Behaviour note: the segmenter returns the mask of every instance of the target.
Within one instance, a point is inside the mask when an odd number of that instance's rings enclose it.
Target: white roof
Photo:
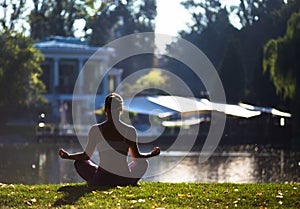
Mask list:
[[[157,104],[161,105],[176,111],[180,113],[199,112],[212,111],[216,111],[225,113],[226,115],[230,115],[232,116],[248,118],[260,115],[262,113],[259,111],[250,110],[240,107],[242,106],[228,104],[214,103],[206,99],[188,98],[176,96],[160,96],[156,97],[149,97],[148,100]]]
[[[140,113],[138,114],[155,115],[160,117],[164,117],[176,114],[176,111],[164,106],[165,105],[160,105],[150,102],[147,97],[133,97],[135,98],[125,99],[124,100],[124,105],[123,109],[126,111]]]
[[[64,48],[81,49],[91,49],[95,50],[99,48],[97,47],[93,47],[83,44],[70,43],[57,41],[55,40],[52,40],[48,41],[44,41],[38,42],[34,44],[35,47],[40,49],[45,48]]]
[[[248,104],[243,103],[239,103],[239,107],[240,106],[246,109],[253,110],[261,111],[262,112],[271,114],[275,116],[286,117],[292,117],[292,114],[290,113],[281,111],[274,108],[268,107],[263,107],[255,106]]]
[[[175,96],[151,96],[147,97],[138,97],[131,99],[125,99],[124,101],[125,105],[124,110],[145,114],[157,115],[161,117],[172,115],[177,113],[184,114],[200,113],[214,111],[222,112],[228,115],[247,118],[254,117],[260,115],[262,111],[249,110],[238,105],[224,104],[210,102],[209,100],[205,99],[190,98]]]
[[[69,54],[86,54],[91,55],[95,53],[96,52],[101,52],[101,54],[112,55],[114,52],[114,50],[100,47],[90,46],[85,42],[77,38],[67,37],[53,36],[55,37],[50,37],[43,40],[39,42],[34,43],[35,48],[41,50],[44,54],[47,53]]]

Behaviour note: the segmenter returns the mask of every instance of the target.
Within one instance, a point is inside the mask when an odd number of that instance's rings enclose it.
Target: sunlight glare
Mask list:
[[[84,37],[85,35],[84,29],[86,22],[84,19],[78,19],[77,21],[76,19],[73,25],[74,29],[74,36],[77,37]]]
[[[170,1],[162,0],[157,0],[157,10],[156,25],[155,32],[158,33],[165,34],[173,36],[177,36],[178,35],[178,31],[183,30],[188,30],[188,28],[187,23],[191,23],[191,16],[187,10],[180,4],[182,0],[174,0]]]

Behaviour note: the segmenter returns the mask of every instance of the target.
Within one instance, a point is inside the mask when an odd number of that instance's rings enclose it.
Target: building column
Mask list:
[[[54,92],[57,93],[57,88],[59,85],[59,58],[54,58]]]
[[[82,72],[84,64],[84,59],[80,58],[79,57],[78,68],[78,78],[77,76],[78,82],[77,80],[78,84],[77,82],[78,87],[76,88],[78,88],[77,91],[80,95],[81,94],[83,93],[83,89],[84,75]],[[83,74],[80,74],[81,73]]]
[[[118,86],[121,82],[122,76],[121,78],[123,71],[122,69],[116,69],[117,71],[117,75],[116,82],[117,82],[116,86]]]
[[[59,82],[59,58],[55,57],[53,59],[53,84],[54,92],[52,104],[53,115],[55,115],[59,122],[60,114],[59,110],[60,106],[60,98],[59,96],[60,92],[58,92]]]

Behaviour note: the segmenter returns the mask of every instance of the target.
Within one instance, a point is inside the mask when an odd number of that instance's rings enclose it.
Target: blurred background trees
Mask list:
[[[75,21],[81,18],[86,18],[86,12],[84,8],[85,0],[32,0],[34,6],[31,11],[29,15],[30,30],[31,38],[37,40],[42,39],[48,36],[54,35],[65,36],[74,36],[74,28],[73,26]]]
[[[40,93],[44,93],[45,87],[43,83],[39,80],[39,76],[42,74],[42,70],[39,64],[42,57],[38,50],[33,47],[33,42],[27,37],[25,37],[17,33],[15,34],[6,33],[1,36],[0,43],[1,54],[0,63],[0,93],[1,97],[0,104],[0,109],[1,119],[4,119],[11,115],[17,115],[24,112],[24,111],[33,110],[45,101],[44,100]]]
[[[46,88],[39,78],[42,73],[40,63],[42,59],[42,55],[38,50],[34,48],[32,39],[24,35],[25,28],[22,27],[22,20],[24,17],[24,13],[26,9],[25,5],[25,1],[14,1],[3,1],[0,5],[0,9],[2,12],[3,17],[1,21],[0,34],[0,93],[1,97],[0,104],[0,124],[2,125],[9,117],[14,116],[19,117],[29,111],[38,109],[39,105],[45,104],[45,101],[41,95]],[[21,27],[17,26],[21,23]]]
[[[232,6],[228,8],[221,6],[221,1],[216,0],[212,1],[204,0],[197,3],[191,0],[183,1],[183,4],[192,14],[194,21],[190,31],[181,31],[182,38],[189,40],[197,46],[208,56],[219,72],[225,88],[231,88],[236,90],[227,94],[228,102],[236,102],[236,99],[230,99],[235,95],[239,95],[240,100],[246,100],[261,105],[274,105],[274,102],[284,102],[279,95],[277,99],[271,96],[269,101],[260,100],[266,97],[270,91],[274,92],[274,86],[269,84],[269,78],[263,74],[262,58],[264,45],[272,38],[283,36],[286,28],[288,18],[295,12],[299,10],[299,1],[289,1],[285,4],[283,0],[241,0],[237,6]],[[236,29],[229,20],[229,14],[235,14],[242,28]],[[244,84],[238,88],[233,88],[234,85],[229,86],[225,83],[232,83],[232,80],[240,80]],[[257,83],[266,83],[263,89],[257,89],[260,85]],[[263,92],[267,93],[262,96]]]
[[[299,120],[300,116],[299,113],[300,101],[299,81],[300,83],[300,59],[299,61],[300,53],[300,11],[292,15],[288,21],[285,35],[276,39],[272,39],[267,42],[264,47],[263,66],[264,72],[267,72],[270,76],[270,78],[276,89],[276,92],[281,96],[287,101],[290,101],[290,106],[291,110],[295,113],[296,120],[298,120],[298,124],[300,124]]]
[[[205,53],[217,69],[224,85],[228,102],[233,103],[242,101],[264,106],[278,106],[284,110],[299,114],[299,41],[299,20],[300,0],[239,0],[238,4],[229,6],[222,0],[182,0],[182,5],[191,14],[192,20],[187,31],[179,31],[179,36],[193,43]],[[32,40],[40,40],[48,36],[58,35],[78,37],[76,25],[81,25],[83,30],[78,36],[88,41],[89,45],[102,46],[117,38],[134,33],[155,31],[156,5],[156,0],[143,0],[139,1],[129,0],[102,1],[82,0],[19,0],[2,0],[0,4],[0,9],[2,14],[0,30],[1,42],[1,52],[7,54],[0,57],[0,74],[1,96],[6,95],[1,86],[13,89],[13,83],[3,81],[9,78],[6,72],[14,71],[18,74],[26,70],[20,70],[27,68],[27,82],[32,84],[32,78],[36,79],[36,86],[28,89],[39,94],[43,89],[36,75],[41,74],[38,64],[40,62],[39,55],[32,47]],[[157,67],[157,63],[162,67],[175,73],[188,82],[190,81],[191,87],[196,96],[201,96],[197,82],[193,73],[181,63],[165,57],[163,64],[152,54],[131,57],[119,63],[118,67],[124,68],[124,78],[137,70],[146,68]],[[23,49],[18,53],[7,52],[8,46],[12,49],[18,48]],[[139,40],[136,47],[142,47],[148,40]],[[7,64],[7,60],[23,60],[23,62]],[[176,47],[176,43],[172,43],[169,49]],[[235,19],[235,25],[231,20],[233,15]],[[151,46],[154,52],[156,46]],[[4,107],[4,102],[0,103]]]

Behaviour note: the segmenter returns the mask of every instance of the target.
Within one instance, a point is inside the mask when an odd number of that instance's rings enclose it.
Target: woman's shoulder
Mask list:
[[[100,124],[95,124],[90,127],[90,131],[91,130],[99,129],[102,125],[102,123],[98,123]]]
[[[125,128],[131,131],[136,131],[136,128],[135,130],[134,126],[128,124],[122,121],[120,121],[124,128]]]
[[[91,126],[89,132],[90,134],[97,133],[99,134],[99,130],[100,131],[103,124],[101,123],[97,124],[95,124]]]
[[[123,122],[124,130],[123,128],[124,132],[123,132],[125,135],[124,134],[125,138],[131,142],[135,142],[137,137],[137,132],[135,128],[131,125],[127,124]]]
[[[122,121],[118,121],[115,125],[115,126],[118,130],[118,131],[126,134],[126,133],[130,135],[135,134],[136,134],[136,130],[134,126],[128,124]],[[102,132],[104,130],[112,128],[111,124],[107,124],[106,122],[102,122],[102,123],[95,124],[91,126],[90,131],[90,133],[98,133],[99,135],[99,131]]]

